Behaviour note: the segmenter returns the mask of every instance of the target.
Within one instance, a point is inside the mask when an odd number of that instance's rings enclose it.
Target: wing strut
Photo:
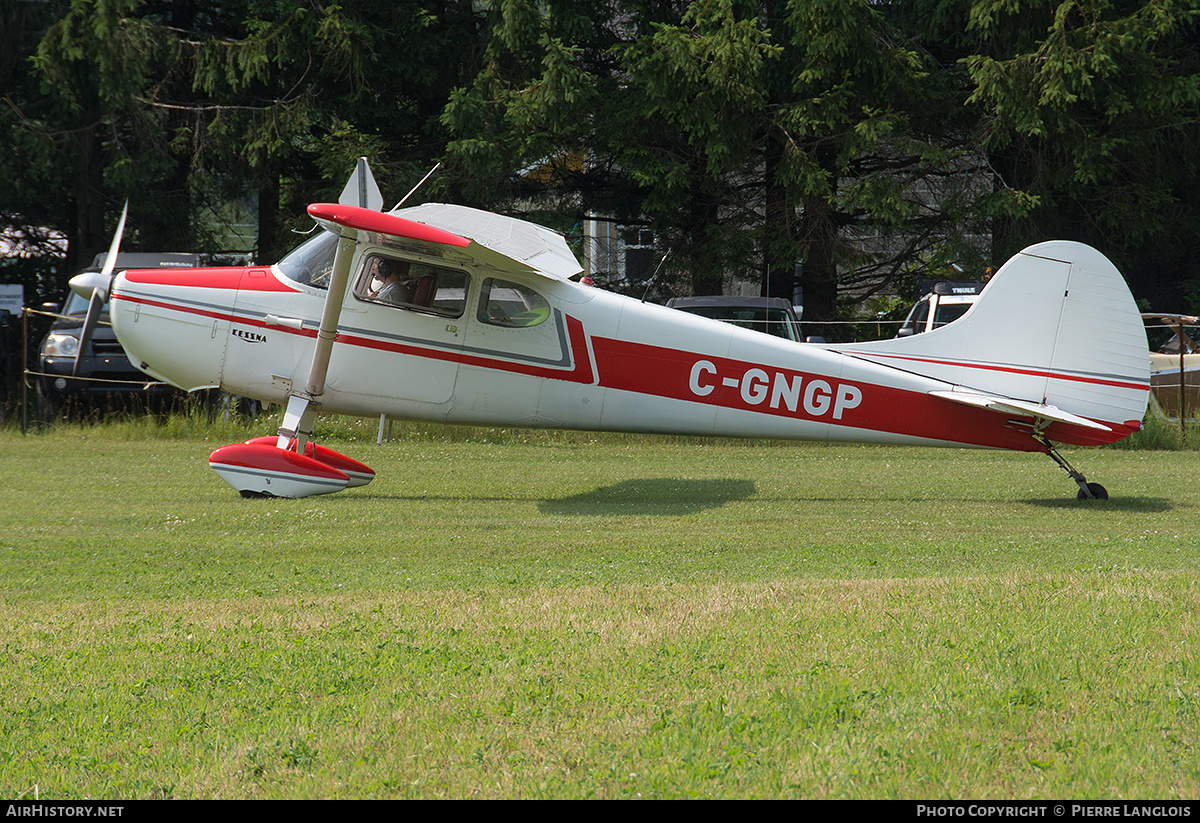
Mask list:
[[[229,445],[216,450],[209,456],[210,467],[244,497],[302,497],[339,491],[350,486],[364,485],[374,478],[373,470],[361,463],[311,441],[320,396],[324,393],[327,375],[341,311],[346,294],[358,231],[343,227],[338,232],[339,238],[305,391],[291,393],[282,423],[275,437],[257,438],[246,443]]]

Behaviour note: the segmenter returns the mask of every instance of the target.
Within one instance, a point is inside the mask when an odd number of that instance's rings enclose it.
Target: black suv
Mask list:
[[[37,388],[39,417],[44,420],[57,416],[66,404],[93,405],[106,400],[133,406],[150,407],[154,402],[174,398],[180,392],[170,385],[154,381],[132,365],[112,330],[106,303],[86,349],[80,358],[77,374],[73,375],[83,323],[88,309],[88,301],[69,290],[65,303],[42,343]],[[130,269],[193,268],[212,265],[209,255],[186,253],[119,253],[114,271]],[[108,253],[101,253],[83,272],[102,271]]]

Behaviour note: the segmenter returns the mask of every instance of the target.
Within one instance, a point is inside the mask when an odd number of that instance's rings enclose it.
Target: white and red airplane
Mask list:
[[[576,281],[583,271],[560,234],[528,222],[460,206],[433,203],[386,213],[349,205],[317,203],[307,209],[323,230],[275,265],[199,270],[134,270],[75,278],[75,291],[110,302],[113,328],[133,363],[149,375],[188,390],[213,388],[286,406],[279,434],[216,449],[209,466],[243,496],[303,497],[365,484],[375,476],[371,468],[310,441],[317,412],[467,424],[1040,451],[1047,453],[1078,482],[1080,498],[1107,498],[1107,492],[1068,465],[1052,444],[1092,445],[1116,442],[1138,429],[1149,399],[1149,365],[1144,325],[1122,276],[1100,252],[1075,242],[1051,241],[1026,248],[998,270],[970,311],[950,325],[912,337],[846,345],[797,343],[618,295]]]

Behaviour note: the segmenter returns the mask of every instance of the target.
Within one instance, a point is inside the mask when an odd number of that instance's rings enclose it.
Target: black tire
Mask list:
[[[1105,488],[1101,485],[1097,483],[1088,483],[1087,486],[1090,496],[1081,488],[1077,494],[1077,500],[1086,500],[1091,499],[1104,500],[1108,500],[1108,494]]]

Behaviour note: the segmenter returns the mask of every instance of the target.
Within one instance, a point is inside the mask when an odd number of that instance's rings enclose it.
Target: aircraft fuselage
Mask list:
[[[378,283],[366,269],[395,248],[358,243],[322,393],[311,399],[325,412],[458,423],[702,435],[986,447],[1040,450],[1028,430],[988,411],[945,403],[928,392],[952,388],[949,383],[811,344],[799,344],[565,280],[489,270],[408,253],[407,258],[435,266],[441,297],[424,305],[386,305],[368,293]],[[188,390],[218,386],[231,393],[282,404],[305,388],[326,296],[322,287],[288,276],[278,266],[178,271],[128,271],[118,277],[112,291],[112,322],[133,363],[152,375]],[[499,314],[523,300],[526,316],[514,321]]]

